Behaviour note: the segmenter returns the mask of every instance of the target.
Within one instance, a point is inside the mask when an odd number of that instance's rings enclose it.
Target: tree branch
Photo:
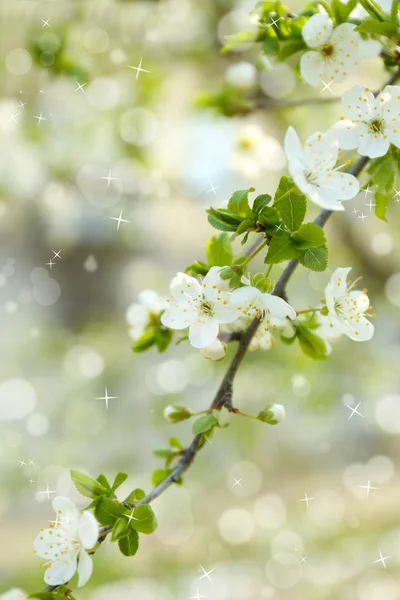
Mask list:
[[[210,410],[220,410],[226,405],[228,410],[232,409],[231,399],[233,383],[238,370],[248,350],[250,343],[260,324],[260,320],[256,316],[245,331],[234,334],[239,343],[236,353],[222,381],[210,406]],[[180,476],[187,471],[194,461],[198,453],[205,444],[205,439],[201,433],[194,436],[190,445],[182,451],[182,457],[169,476],[153,489],[141,500],[129,508],[140,505],[149,504],[167,490],[172,484],[177,482]],[[286,287],[299,263],[297,259],[292,259],[278,279],[272,294],[286,299]],[[362,156],[348,172],[357,177],[369,161],[368,157]],[[313,222],[323,228],[333,211],[323,209]],[[100,529],[98,542],[102,543],[113,527],[107,526]],[[397,70],[384,85],[390,85],[396,82],[400,76],[400,70]],[[58,585],[53,586],[49,585],[43,591],[50,592],[57,589]],[[250,250],[256,249],[261,240],[257,240],[252,246]]]

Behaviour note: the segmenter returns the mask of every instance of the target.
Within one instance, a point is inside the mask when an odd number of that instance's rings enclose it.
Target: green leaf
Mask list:
[[[269,205],[272,199],[270,195],[266,194],[261,194],[256,197],[253,203],[252,209],[252,213],[254,222],[257,222],[258,220],[259,215],[263,210],[265,208]]]
[[[358,0],[351,0],[346,4],[342,3],[341,0],[332,0],[331,5],[332,10],[334,19],[336,24],[340,24],[347,21],[350,14],[354,9],[358,3]]]
[[[172,470],[166,469],[156,469],[153,471],[152,478],[152,484],[155,486],[159,485],[163,481],[167,478],[171,471]]]
[[[387,154],[373,161],[368,171],[372,176],[369,184],[377,185],[379,192],[383,193],[385,192],[388,194],[392,191],[394,179],[397,170],[397,153],[391,148]]]
[[[209,223],[216,229],[223,231],[230,231],[235,232],[243,219],[239,216],[235,214],[231,213],[226,210],[222,209],[217,209],[210,207],[207,211]]]
[[[125,537],[129,534],[130,530],[129,522],[127,518],[123,516],[118,518],[113,527],[111,538],[111,541],[117,541]]]
[[[296,247],[300,250],[305,250],[311,248],[315,248],[326,245],[326,238],[323,229],[317,225],[313,223],[309,223],[301,225],[300,229],[291,235],[292,239]]]
[[[96,516],[97,521],[103,525],[113,525],[119,517],[123,515],[126,509],[123,505],[109,498],[102,497],[97,504],[94,510],[95,518]]]
[[[273,289],[274,285],[272,281],[265,275],[263,273],[259,273],[254,276],[251,276],[250,280],[252,286],[257,288],[258,289],[263,293],[271,293]]]
[[[279,231],[278,227],[282,222],[280,216],[276,208],[267,206],[258,214],[257,222],[272,236],[280,235],[280,231],[284,232],[282,227]]]
[[[307,204],[305,196],[292,194],[289,194],[281,200],[275,205],[284,223],[290,231],[297,231],[300,227],[305,217]]]
[[[192,433],[196,435],[202,433],[206,432],[218,425],[218,420],[214,413],[212,412],[198,418],[193,424],[192,429]]]
[[[96,479],[96,481],[100,483],[103,487],[109,491],[113,491],[111,489],[111,487],[107,479],[104,474],[100,474]]]
[[[232,246],[229,237],[227,233],[223,233],[209,239],[206,244],[206,250],[208,263],[212,266],[228,266],[232,264],[233,256]]]
[[[195,261],[186,267],[185,272],[185,273],[190,275],[194,277],[197,277],[198,275],[203,276],[207,275],[208,272],[210,268],[206,263],[199,261]]]
[[[301,347],[303,351],[306,355],[310,357],[318,360],[322,360],[326,359],[327,353],[327,347],[324,341],[318,336],[313,333],[310,329],[299,324],[297,330],[297,336]]]
[[[133,352],[138,353],[147,351],[151,347],[155,344],[155,330],[153,329],[146,332],[141,336],[133,343],[132,348]]]
[[[139,542],[139,535],[135,530],[131,528],[128,535],[119,540],[118,543],[119,548],[122,554],[126,556],[134,556],[138,550]]]
[[[256,40],[257,32],[251,31],[246,31],[244,32],[240,32],[236,34],[229,36],[229,39],[223,47],[221,51],[223,53],[227,52],[239,45],[245,43],[251,43]]]
[[[145,491],[139,488],[135,488],[125,499],[124,502],[129,505],[135,504],[138,501],[144,498],[146,494],[145,495]]]
[[[169,439],[169,443],[171,447],[179,450],[183,450],[184,446],[183,445],[178,438],[174,437],[172,437]]]
[[[252,210],[249,205],[248,200],[248,193],[256,190],[252,187],[245,190],[239,190],[234,192],[229,201],[228,206],[228,212],[239,215],[243,218],[252,218]]]
[[[99,496],[101,496],[107,493],[107,489],[97,481],[86,475],[82,473],[75,470],[70,471],[72,480],[76,488],[81,494],[85,496],[93,499]]]
[[[165,352],[168,348],[173,338],[173,330],[163,326],[164,325],[159,325],[154,331],[154,336],[155,344],[157,348],[159,353]]]
[[[375,215],[380,219],[387,222],[386,213],[388,207],[389,199],[390,201],[390,196],[379,192],[375,192],[374,198],[376,203],[375,210]]]
[[[126,513],[128,515],[134,517],[129,520],[131,527],[140,533],[149,534],[153,533],[156,529],[158,524],[156,518],[152,509],[149,505],[145,504],[136,507],[132,510]],[[128,521],[128,517],[123,518]]]
[[[326,246],[319,246],[321,247],[307,249],[304,253],[299,259],[302,265],[311,270],[314,271],[320,272],[325,270],[328,264],[328,250]]]
[[[282,43],[280,49],[277,53],[276,57],[278,61],[283,61],[294,54],[298,52],[307,48],[303,38],[295,38],[289,40]]]
[[[356,27],[355,30],[356,31],[364,33],[370,33],[374,34],[383,35],[387,37],[396,36],[397,32],[397,28],[396,25],[390,22],[381,22],[373,18],[369,18],[364,20],[361,24]]]
[[[114,491],[124,483],[128,477],[128,474],[124,472],[118,472],[118,473],[116,476],[112,485],[112,490]]]
[[[265,259],[265,263],[270,264],[274,264],[290,259],[299,257],[300,253],[296,247],[289,233],[285,232],[279,237],[274,237],[271,241],[266,258]]]

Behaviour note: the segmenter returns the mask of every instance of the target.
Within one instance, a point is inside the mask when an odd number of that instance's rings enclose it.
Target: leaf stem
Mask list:
[[[266,240],[248,256],[245,262],[242,263],[241,267],[243,267],[247,266],[264,247],[268,244],[268,240]]]

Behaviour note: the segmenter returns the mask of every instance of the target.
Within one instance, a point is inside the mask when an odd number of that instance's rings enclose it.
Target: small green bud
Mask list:
[[[329,314],[329,311],[327,306],[325,306],[321,308],[320,313],[321,315],[326,316]]]
[[[277,424],[284,420],[285,416],[285,409],[283,405],[277,404],[271,404],[266,406],[264,410],[260,412],[257,418],[261,421],[273,425]]]
[[[164,418],[169,421],[175,423],[189,419],[192,415],[190,411],[185,406],[177,404],[167,406],[164,410]]]

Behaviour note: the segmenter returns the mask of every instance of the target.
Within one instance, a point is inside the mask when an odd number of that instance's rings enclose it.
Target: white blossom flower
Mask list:
[[[160,312],[166,308],[165,300],[161,299],[153,290],[143,290],[138,297],[139,302],[129,306],[126,313],[126,317],[129,327],[129,334],[132,340],[136,341],[138,339],[144,334],[147,327],[152,324],[152,322],[158,319]]]
[[[224,358],[226,353],[226,344],[222,343],[217,337],[211,346],[201,349],[200,351],[203,357],[216,361],[220,360]]]
[[[392,86],[388,85],[376,97],[367,89],[361,86],[355,86],[344,94],[342,100],[343,107],[348,119],[342,119],[332,128],[338,135],[340,147],[344,149],[352,149],[357,148],[360,154],[372,158],[380,157],[386,154],[391,143],[400,148],[400,86]]]
[[[303,27],[302,35],[305,42],[312,50],[304,53],[301,58],[300,69],[302,77],[309,85],[316,86],[323,80],[326,84],[330,81],[341,82],[346,78],[352,68],[356,67],[362,59],[373,57],[379,54],[381,46],[379,42],[372,40],[364,41],[355,29],[355,25],[348,23],[343,23],[334,28],[332,22],[326,13],[319,13],[312,16]]]
[[[268,316],[262,320],[250,342],[249,347],[249,351],[260,350],[268,350],[275,345],[276,341],[275,336],[277,332],[285,326],[285,321],[279,318]]]
[[[93,548],[97,542],[99,529],[96,519],[90,512],[86,511],[81,515],[76,507],[67,497],[60,496],[55,498],[52,503],[53,508],[56,513],[56,520],[49,529],[44,529],[39,533],[34,542],[34,553],[48,561],[43,565],[47,567],[44,579],[47,584],[54,585],[66,584],[78,570],[78,587],[83,586],[90,578],[93,568],[92,560],[86,550]]]
[[[189,328],[189,341],[195,348],[205,348],[211,346],[217,338],[219,330],[219,324],[228,323],[236,319],[239,315],[236,309],[230,302],[231,295],[226,281],[222,280],[219,274],[221,267],[212,267],[201,283],[196,279],[184,273],[178,273],[171,283],[170,288],[169,308],[162,314],[161,321],[166,327],[179,330]]]
[[[374,331],[374,327],[367,319],[364,315],[371,316],[367,312],[370,307],[366,290],[360,291],[354,289],[356,283],[347,282],[347,276],[352,267],[348,268],[338,268],[333,274],[325,290],[326,302],[330,324],[335,328],[336,333],[341,332],[356,341],[366,341],[372,338]]]
[[[263,293],[257,288],[250,286],[246,286],[238,288],[232,292],[231,304],[235,306],[237,311],[247,317],[265,319],[265,324],[270,319],[274,317],[281,319],[288,317],[292,319],[296,319],[296,312],[289,304],[280,297],[267,293]]]
[[[339,211],[344,209],[342,201],[352,199],[359,191],[359,182],[352,174],[338,172],[344,165],[335,167],[339,152],[339,144],[332,130],[323,134],[316,132],[307,139],[303,148],[296,132],[293,127],[289,127],[285,137],[285,150],[288,161],[288,169],[297,187],[317,205],[326,209]]]
[[[256,85],[257,81],[257,70],[255,66],[251,63],[242,61],[238,63],[232,64],[226,69],[225,76],[226,81],[233,86],[244,90],[251,89]]]
[[[236,142],[236,146],[231,159],[232,168],[238,173],[249,179],[253,179],[265,176],[265,171],[281,171],[285,165],[285,157],[282,146],[274,137],[266,135],[260,126],[252,124],[247,124],[239,129]]]

